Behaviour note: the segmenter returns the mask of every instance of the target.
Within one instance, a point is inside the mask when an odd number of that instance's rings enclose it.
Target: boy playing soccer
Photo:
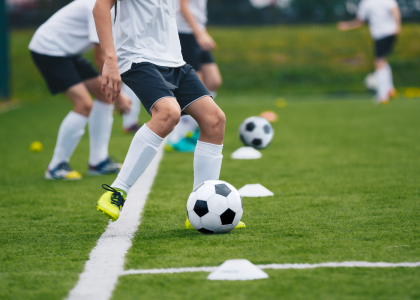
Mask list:
[[[103,56],[99,43],[92,14],[92,9],[96,0],[75,0],[57,12],[38,29],[31,40],[29,47],[33,60],[43,76],[52,94],[64,92],[74,105],[74,110],[67,115],[61,124],[53,157],[45,173],[46,179],[59,179],[70,180],[81,179],[81,174],[71,169],[68,163],[73,152],[84,133],[84,129],[89,120],[90,151],[89,162],[89,175],[96,175],[118,173],[121,164],[113,162],[108,158],[108,146],[112,128],[114,107],[101,91],[101,78],[99,74],[81,55],[93,47],[95,51],[95,60],[100,70],[102,68]],[[130,100],[126,97],[121,95],[117,101],[120,110],[126,111],[130,109]],[[92,102],[90,93],[98,99]]]
[[[386,57],[391,51],[397,35],[401,33],[401,16],[398,4],[395,0],[362,0],[359,5],[357,16],[354,20],[347,22],[338,22],[338,28],[343,31],[352,30],[362,26],[366,20],[369,24],[372,37],[375,41],[375,75],[377,83],[377,93],[376,97],[377,103],[388,104],[390,97],[393,97],[396,93],[393,83],[391,68],[387,62]]]
[[[97,0],[93,12],[100,43],[105,55],[105,61],[102,76],[102,89],[110,100],[115,100],[121,91],[121,78],[135,93],[142,102],[144,107],[152,117],[148,123],[143,125],[134,137],[118,177],[111,186],[102,185],[107,190],[97,202],[97,209],[113,220],[117,220],[126,198],[126,194],[151,162],[163,140],[174,128],[179,121],[181,114],[189,114],[198,122],[201,131],[194,155],[194,187],[207,180],[218,179],[220,174],[225,123],[225,115],[215,103],[192,67],[183,61],[175,17],[175,0],[126,0],[118,1],[114,35],[115,35],[115,48],[113,41],[110,9],[114,6],[117,0]]]

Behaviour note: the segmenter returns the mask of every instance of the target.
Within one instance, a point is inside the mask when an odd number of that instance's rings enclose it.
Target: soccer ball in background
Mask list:
[[[257,149],[262,149],[267,147],[270,143],[274,135],[274,131],[270,123],[265,119],[261,117],[250,117],[245,120],[239,127],[239,133],[241,141],[247,146],[253,147]]]
[[[204,234],[223,233],[227,233],[234,229],[237,226],[241,219],[243,212],[242,200],[238,191],[233,186],[226,182],[218,180],[209,180],[199,185],[190,195],[187,204],[187,214],[190,222],[195,229]]]
[[[371,73],[367,75],[364,81],[366,88],[371,91],[376,91],[377,87],[377,83],[376,78],[374,73]]]

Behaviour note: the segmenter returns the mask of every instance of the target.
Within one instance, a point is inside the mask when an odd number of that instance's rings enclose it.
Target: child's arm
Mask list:
[[[399,35],[401,32],[401,14],[400,10],[398,6],[396,6],[396,7],[392,9],[392,14],[395,20],[397,25],[397,29],[395,33],[395,35]]]
[[[188,5],[190,1],[191,0],[180,0],[180,10],[182,15],[193,31],[193,33],[196,38],[199,45],[201,49],[205,51],[209,51],[213,50],[216,46],[215,42],[214,41],[211,37],[205,30],[201,30],[198,26],[196,22],[195,18],[191,12]]]
[[[364,21],[361,20],[357,18],[354,19],[346,22],[339,22],[337,25],[338,29],[341,31],[346,31],[356,29],[361,27],[364,25]]]
[[[121,79],[118,67],[118,62],[113,42],[112,27],[111,9],[116,2],[116,0],[97,0],[93,9],[93,13],[100,44],[105,56],[105,60],[102,72],[102,91],[108,99],[115,101],[121,90]]]

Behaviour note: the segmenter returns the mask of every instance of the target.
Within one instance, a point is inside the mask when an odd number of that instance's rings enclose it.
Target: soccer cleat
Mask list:
[[[121,168],[122,164],[113,161],[109,158],[107,158],[107,159],[96,166],[90,166],[89,164],[88,170],[88,174],[91,176],[96,176],[100,175],[109,174],[119,173],[119,172]]]
[[[133,124],[132,126],[128,127],[123,127],[123,131],[126,133],[135,133],[139,130],[141,126],[138,124]]]
[[[165,150],[169,152],[193,152],[195,151],[196,143],[192,142],[187,138],[182,138],[179,142],[175,143],[172,143],[168,141],[166,145],[165,146]]]
[[[195,144],[198,142],[200,133],[200,129],[199,128],[193,132],[191,131],[187,132],[186,137],[189,141]]]
[[[190,222],[187,216],[185,226],[186,229],[195,229]],[[244,222],[240,221],[236,227],[234,228],[236,229],[245,228],[246,226]]]
[[[105,184],[101,185],[106,191],[97,202],[97,211],[102,211],[103,214],[108,217],[113,221],[116,221],[119,217],[120,212],[122,209],[126,200],[126,192],[122,190],[117,188],[113,188]]]
[[[82,179],[82,175],[78,172],[73,170],[69,165],[67,162],[61,162],[57,167],[52,170],[46,170],[45,174],[45,178],[49,180],[78,180]]]

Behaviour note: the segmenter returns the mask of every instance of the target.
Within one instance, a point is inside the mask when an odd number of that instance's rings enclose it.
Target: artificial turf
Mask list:
[[[255,263],[310,263],[351,260],[384,261],[389,262],[420,261],[420,195],[419,191],[420,143],[418,125],[419,100],[398,99],[387,106],[372,106],[368,96],[341,98],[333,96],[304,96],[286,97],[288,104],[283,110],[275,106],[277,94],[239,93],[227,89],[216,99],[227,115],[227,125],[221,178],[239,188],[248,183],[261,183],[275,193],[274,197],[256,199],[244,198],[244,220],[248,227],[226,235],[208,236],[184,229],[185,205],[192,186],[192,154],[166,153],[145,209],[144,217],[126,259],[126,269],[202,266],[215,266],[230,258],[245,258]],[[64,299],[76,283],[91,250],[107,225],[107,220],[95,210],[95,202],[102,193],[101,183],[112,183],[114,176],[86,177],[89,146],[86,134],[72,157],[71,165],[86,176],[81,182],[52,182],[44,180],[43,174],[52,155],[59,124],[71,108],[64,96],[51,97],[29,58],[27,47],[31,32],[23,31],[12,34],[12,67],[14,98],[20,100],[20,108],[0,114],[0,219],[0,299]],[[211,282],[205,280],[206,273],[167,275],[133,275],[120,277],[113,299],[149,298],[194,299],[218,298],[355,299],[420,299],[420,269],[393,269],[355,269],[267,270],[270,279],[251,282]],[[272,144],[263,151],[263,159],[252,161],[237,161],[230,159],[230,154],[240,146],[237,129],[242,119],[271,109],[279,114],[279,121],[273,124],[276,133]],[[132,137],[121,133],[121,116],[116,116],[109,153],[120,161],[124,158]],[[44,152],[29,153],[29,144],[36,140],[43,142]],[[142,122],[149,118],[143,113]]]
[[[419,166],[420,134],[417,129],[419,101],[401,98],[386,106],[373,106],[367,97],[356,99],[337,99],[325,97],[290,98],[285,108],[276,108],[274,96],[251,97],[247,96],[225,97],[221,95],[218,102],[228,116],[221,178],[239,188],[248,183],[260,183],[274,192],[275,196],[267,198],[244,198],[244,220],[248,227],[225,235],[206,236],[194,231],[184,229],[186,202],[192,187],[192,154],[166,153],[146,206],[143,219],[126,259],[126,269],[208,266],[218,265],[227,259],[245,258],[254,263],[311,263],[356,260],[398,262],[420,261],[419,196]],[[95,202],[102,192],[100,184],[112,182],[114,176],[87,177],[77,182],[51,182],[43,179],[43,173],[52,154],[58,125],[70,108],[67,102],[27,105],[0,115],[0,147],[2,172],[0,176],[1,221],[0,242],[0,299],[63,299],[76,283],[91,250],[108,223],[95,209]],[[307,299],[340,297],[369,299],[378,298],[418,299],[420,290],[416,284],[420,276],[420,269],[325,269],[321,270],[268,270],[269,279],[245,283],[207,282],[204,273],[173,275],[133,275],[121,277],[112,299],[151,298],[194,299],[248,297]],[[236,128],[244,118],[268,109],[279,113],[279,121],[273,124],[276,133],[273,142],[263,153],[263,159],[252,161],[230,160],[230,154],[240,146]],[[116,115],[110,153],[122,160],[132,138],[121,132],[121,118]],[[84,136],[71,161],[74,168],[86,175],[88,151],[88,137]],[[35,140],[41,141],[46,149],[40,153],[29,153],[29,144]]]
[[[243,220],[247,225],[247,229],[235,230],[230,234],[208,236],[184,229],[186,199],[192,187],[192,154],[169,153],[165,155],[151,194],[146,204],[143,220],[126,259],[125,269],[139,269],[181,267],[216,266],[228,259],[245,258],[256,264],[285,263],[314,263],[335,261],[412,262],[420,260],[420,208],[418,171],[420,160],[417,154],[420,149],[416,108],[420,102],[399,99],[388,106],[373,106],[367,99],[335,101],[317,99],[307,100],[293,99],[285,109],[278,109],[271,97],[262,97],[257,100],[243,96],[219,101],[228,118],[221,178],[239,188],[248,183],[260,183],[274,192],[275,196],[268,198],[245,198]],[[210,282],[205,280],[206,274],[134,275],[121,277],[113,299],[133,299],[141,294],[144,299],[160,298],[187,299],[239,298],[331,299],[339,297],[345,299],[419,299],[420,289],[417,285],[420,275],[420,269],[332,269],[292,271],[268,271],[271,279],[245,283]],[[279,113],[279,122],[272,124],[276,132],[273,143],[263,151],[263,159],[252,161],[235,161],[228,156],[241,145],[237,137],[237,127],[248,116],[259,114],[263,109],[270,109]]]

